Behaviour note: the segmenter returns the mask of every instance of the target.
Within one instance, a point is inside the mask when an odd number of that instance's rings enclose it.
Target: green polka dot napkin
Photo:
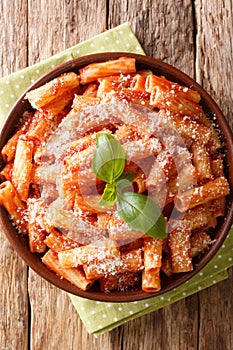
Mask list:
[[[214,284],[227,278],[228,276],[227,269],[233,265],[233,229],[231,229],[223,245],[213,259],[203,268],[201,272],[181,286],[165,294],[142,301],[126,303],[108,303],[92,301],[71,295],[70,296],[73,304],[80,316],[88,331],[96,336],[104,333],[132,319],[142,316],[195,293]],[[128,24],[124,23],[116,28],[109,30],[86,41],[78,44],[50,58],[1,79],[0,80],[0,123],[2,122],[15,101],[27,87],[44,73],[59,64],[73,58],[92,53],[104,51],[123,51],[144,54],[143,50]]]

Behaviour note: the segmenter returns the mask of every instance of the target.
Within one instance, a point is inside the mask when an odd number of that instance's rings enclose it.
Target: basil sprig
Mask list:
[[[124,149],[118,141],[110,134],[105,133],[101,133],[97,136],[96,143],[96,150],[95,150],[92,164],[92,168],[95,175],[100,179],[112,185],[121,175],[123,171],[125,166],[126,154]]]
[[[126,160],[126,154],[124,149],[119,142],[112,135],[105,133],[99,133],[96,142],[96,151],[95,149],[92,165],[92,169],[95,175],[106,183],[105,188],[100,200],[99,204],[103,206],[112,206],[116,201],[118,214],[122,220],[126,222],[133,229],[155,238],[166,238],[166,224],[160,209],[154,201],[148,196],[132,192],[124,191],[126,189],[131,186],[134,177],[134,173],[127,172],[123,173]]]
[[[145,233],[150,236],[155,237],[166,238],[166,228],[165,221],[161,213],[160,209],[154,201],[150,197],[140,194],[132,192],[122,192],[118,193],[117,200],[117,208],[118,214],[123,221],[127,222],[127,224],[135,230]]]
[[[106,183],[104,191],[99,202],[100,205],[103,206],[112,206],[115,202],[117,198],[117,195],[116,188],[115,184],[112,184]]]

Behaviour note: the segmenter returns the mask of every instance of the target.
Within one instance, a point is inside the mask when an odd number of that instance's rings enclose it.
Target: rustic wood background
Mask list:
[[[35,63],[94,35],[128,20],[147,54],[168,62],[192,76],[216,99],[232,126],[233,96],[233,5],[232,0],[108,0],[0,0],[0,56],[1,60],[0,75],[4,76],[19,69]],[[96,339],[85,330],[80,319],[66,294],[47,283],[30,270],[25,265],[12,249],[1,232],[0,239],[0,260],[1,264],[0,279],[1,292],[0,321],[0,350],[21,350],[25,349],[40,350],[76,350],[103,350],[152,350],[229,350],[233,349],[233,299],[232,290],[233,276],[231,268],[229,279],[197,294],[151,314],[130,322]]]

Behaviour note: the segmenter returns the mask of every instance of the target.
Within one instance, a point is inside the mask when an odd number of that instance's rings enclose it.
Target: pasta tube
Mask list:
[[[177,273],[190,271],[193,270],[193,267],[191,255],[191,244],[190,239],[191,231],[189,227],[186,223],[182,223],[175,225],[175,226],[172,230],[169,235],[169,243],[171,250],[172,265],[172,269],[173,273]]]
[[[13,167],[12,178],[12,182],[18,193],[20,198],[24,201],[26,201],[28,197],[29,190],[29,186],[31,181],[32,164],[32,160],[34,144],[32,141],[28,141],[23,139],[19,139],[17,145],[15,157]]]
[[[86,291],[87,290],[91,287],[95,280],[87,279],[82,269],[72,268],[62,268],[59,262],[57,255],[57,253],[52,251],[53,250],[48,250],[48,252],[43,256],[42,261],[45,265],[59,275],[63,277],[75,285],[82,290]]]
[[[25,98],[27,98],[31,104],[34,109],[39,109],[53,102],[58,99],[66,93],[70,91],[79,86],[79,77],[74,72],[70,72],[62,75],[56,78],[42,86],[31,91],[27,93]]]
[[[227,179],[223,177],[220,177],[210,181],[203,185],[187,191],[183,193],[176,195],[174,200],[175,206],[178,211],[183,212],[188,209],[215,199],[224,196],[229,195],[230,191],[229,185]]]
[[[21,200],[17,192],[14,187],[10,181],[6,181],[1,184],[0,185],[0,204],[6,209],[14,223],[18,229],[20,233],[27,233],[27,222],[26,207],[25,203]]]
[[[136,71],[135,63],[135,59],[133,58],[126,57],[122,57],[116,60],[110,60],[106,62],[96,63],[94,63],[90,64],[79,70],[80,76],[80,83],[82,84],[86,84],[90,82],[92,82],[101,77],[108,76],[115,74],[128,73],[132,73]]]

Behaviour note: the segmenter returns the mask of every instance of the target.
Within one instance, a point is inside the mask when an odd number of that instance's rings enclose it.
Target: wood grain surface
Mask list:
[[[192,76],[216,99],[228,120],[233,126],[233,81],[232,77],[233,67],[233,0],[166,0],[162,1],[158,0],[40,0],[0,0],[0,56],[1,60],[0,75],[3,76],[35,63],[94,35],[128,21],[147,54],[168,62]],[[67,295],[43,280],[27,267],[11,248],[4,235],[0,231],[0,260],[1,264],[0,281],[1,289],[0,322],[0,350],[22,350],[26,349],[39,350],[151,350],[233,350],[233,295],[232,290],[233,276],[231,268],[229,279],[203,291],[158,311],[130,322],[98,338],[88,334]]]

